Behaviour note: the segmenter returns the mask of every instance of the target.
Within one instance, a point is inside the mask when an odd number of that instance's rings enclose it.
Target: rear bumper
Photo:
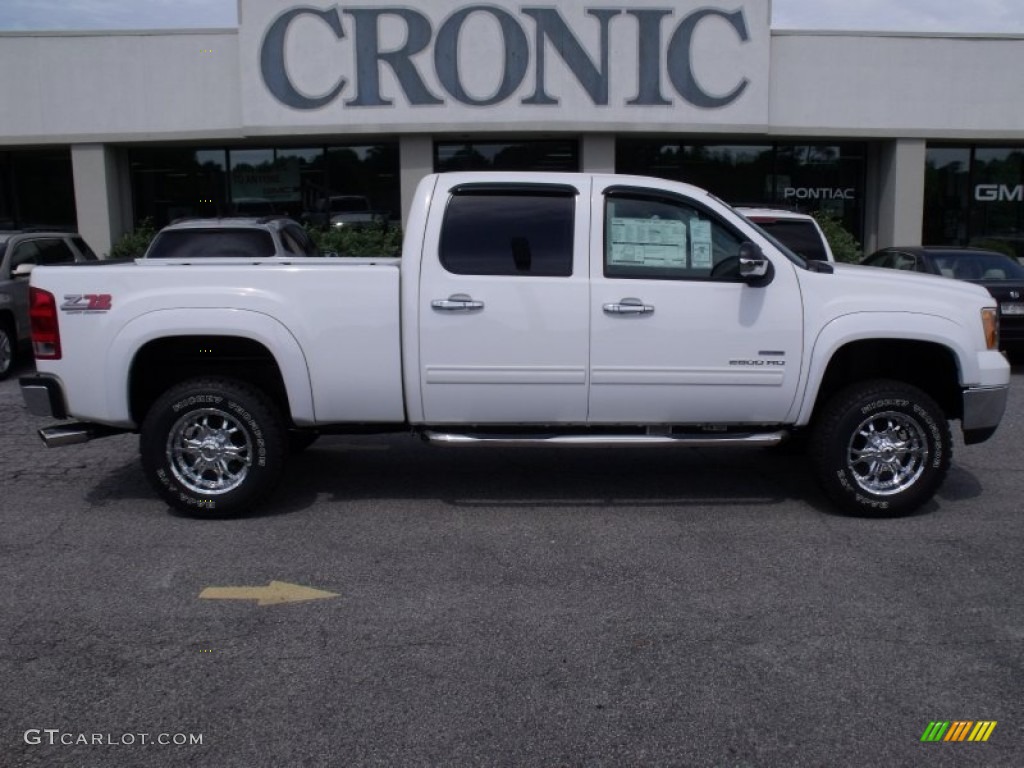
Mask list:
[[[963,415],[961,424],[965,445],[983,442],[993,435],[1005,411],[1009,389],[1008,385],[997,387],[982,387],[965,389],[963,393]]]
[[[43,375],[24,376],[19,380],[24,400],[28,409],[33,415],[58,419],[67,420],[69,416],[61,384],[56,378]],[[47,447],[59,447],[87,442],[99,438],[123,433],[128,430],[99,424],[75,422],[48,427],[39,430],[39,436]]]
[[[19,378],[19,382],[24,400],[28,409],[33,415],[61,419],[68,419],[68,414],[64,394],[60,382],[52,377],[36,375]]]

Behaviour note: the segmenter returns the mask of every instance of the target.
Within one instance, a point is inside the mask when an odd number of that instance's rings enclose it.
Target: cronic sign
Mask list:
[[[481,4],[458,7],[441,19],[432,19],[426,11],[401,6],[293,7],[277,15],[267,25],[259,46],[259,70],[263,85],[280,105],[305,112],[340,104],[349,109],[392,107],[398,94],[411,107],[441,107],[452,103],[477,108],[511,104],[526,106],[559,106],[569,79],[592,106],[630,108],[665,107],[682,102],[700,110],[716,110],[736,103],[750,88],[752,79],[741,71],[723,83],[701,56],[731,63],[753,41],[744,9],[697,7],[685,13],[678,8],[597,6],[580,8],[574,4],[516,8]],[[332,51],[319,56],[328,69],[314,90],[303,83],[291,58],[300,47],[293,43],[301,28]],[[477,69],[493,68],[493,83],[480,84]],[[493,54],[479,61],[482,35]]]

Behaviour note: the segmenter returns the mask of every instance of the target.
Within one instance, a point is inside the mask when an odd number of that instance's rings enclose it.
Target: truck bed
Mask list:
[[[127,411],[123,379],[105,382],[101,371],[130,371],[133,352],[150,339],[173,334],[195,337],[201,348],[202,336],[228,336],[234,329],[259,341],[281,358],[296,423],[310,425],[343,421],[384,422],[403,421],[399,302],[399,259],[350,258],[234,259],[135,261],[84,271],[58,267],[39,267],[39,275],[61,305],[60,328],[64,357],[59,367],[61,374],[91,375],[91,386],[79,381],[66,386],[69,410],[84,417],[128,427],[136,427]],[[109,310],[82,310],[69,303],[72,296],[109,296]],[[41,360],[37,368],[45,373],[54,362]]]

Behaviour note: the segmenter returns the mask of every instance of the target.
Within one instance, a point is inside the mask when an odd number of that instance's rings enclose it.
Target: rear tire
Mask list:
[[[916,387],[895,381],[877,380],[855,384],[838,393],[824,406],[811,435],[810,454],[818,479],[829,498],[845,513],[859,516],[892,517],[908,514],[931,499],[944,480],[950,464],[952,443],[949,424],[943,412],[932,398]]]
[[[284,465],[286,438],[281,418],[271,400],[260,391],[238,381],[220,378],[204,378],[187,381],[168,390],[151,406],[142,426],[140,444],[141,459],[146,476],[157,491],[171,506],[193,516],[225,516],[245,512],[266,499],[278,482]]]

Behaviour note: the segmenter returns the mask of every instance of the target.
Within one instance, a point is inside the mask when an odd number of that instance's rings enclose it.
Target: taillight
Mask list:
[[[35,287],[29,287],[29,312],[33,352],[36,359],[45,359],[54,360],[61,359],[62,355],[56,302],[53,294]]]

